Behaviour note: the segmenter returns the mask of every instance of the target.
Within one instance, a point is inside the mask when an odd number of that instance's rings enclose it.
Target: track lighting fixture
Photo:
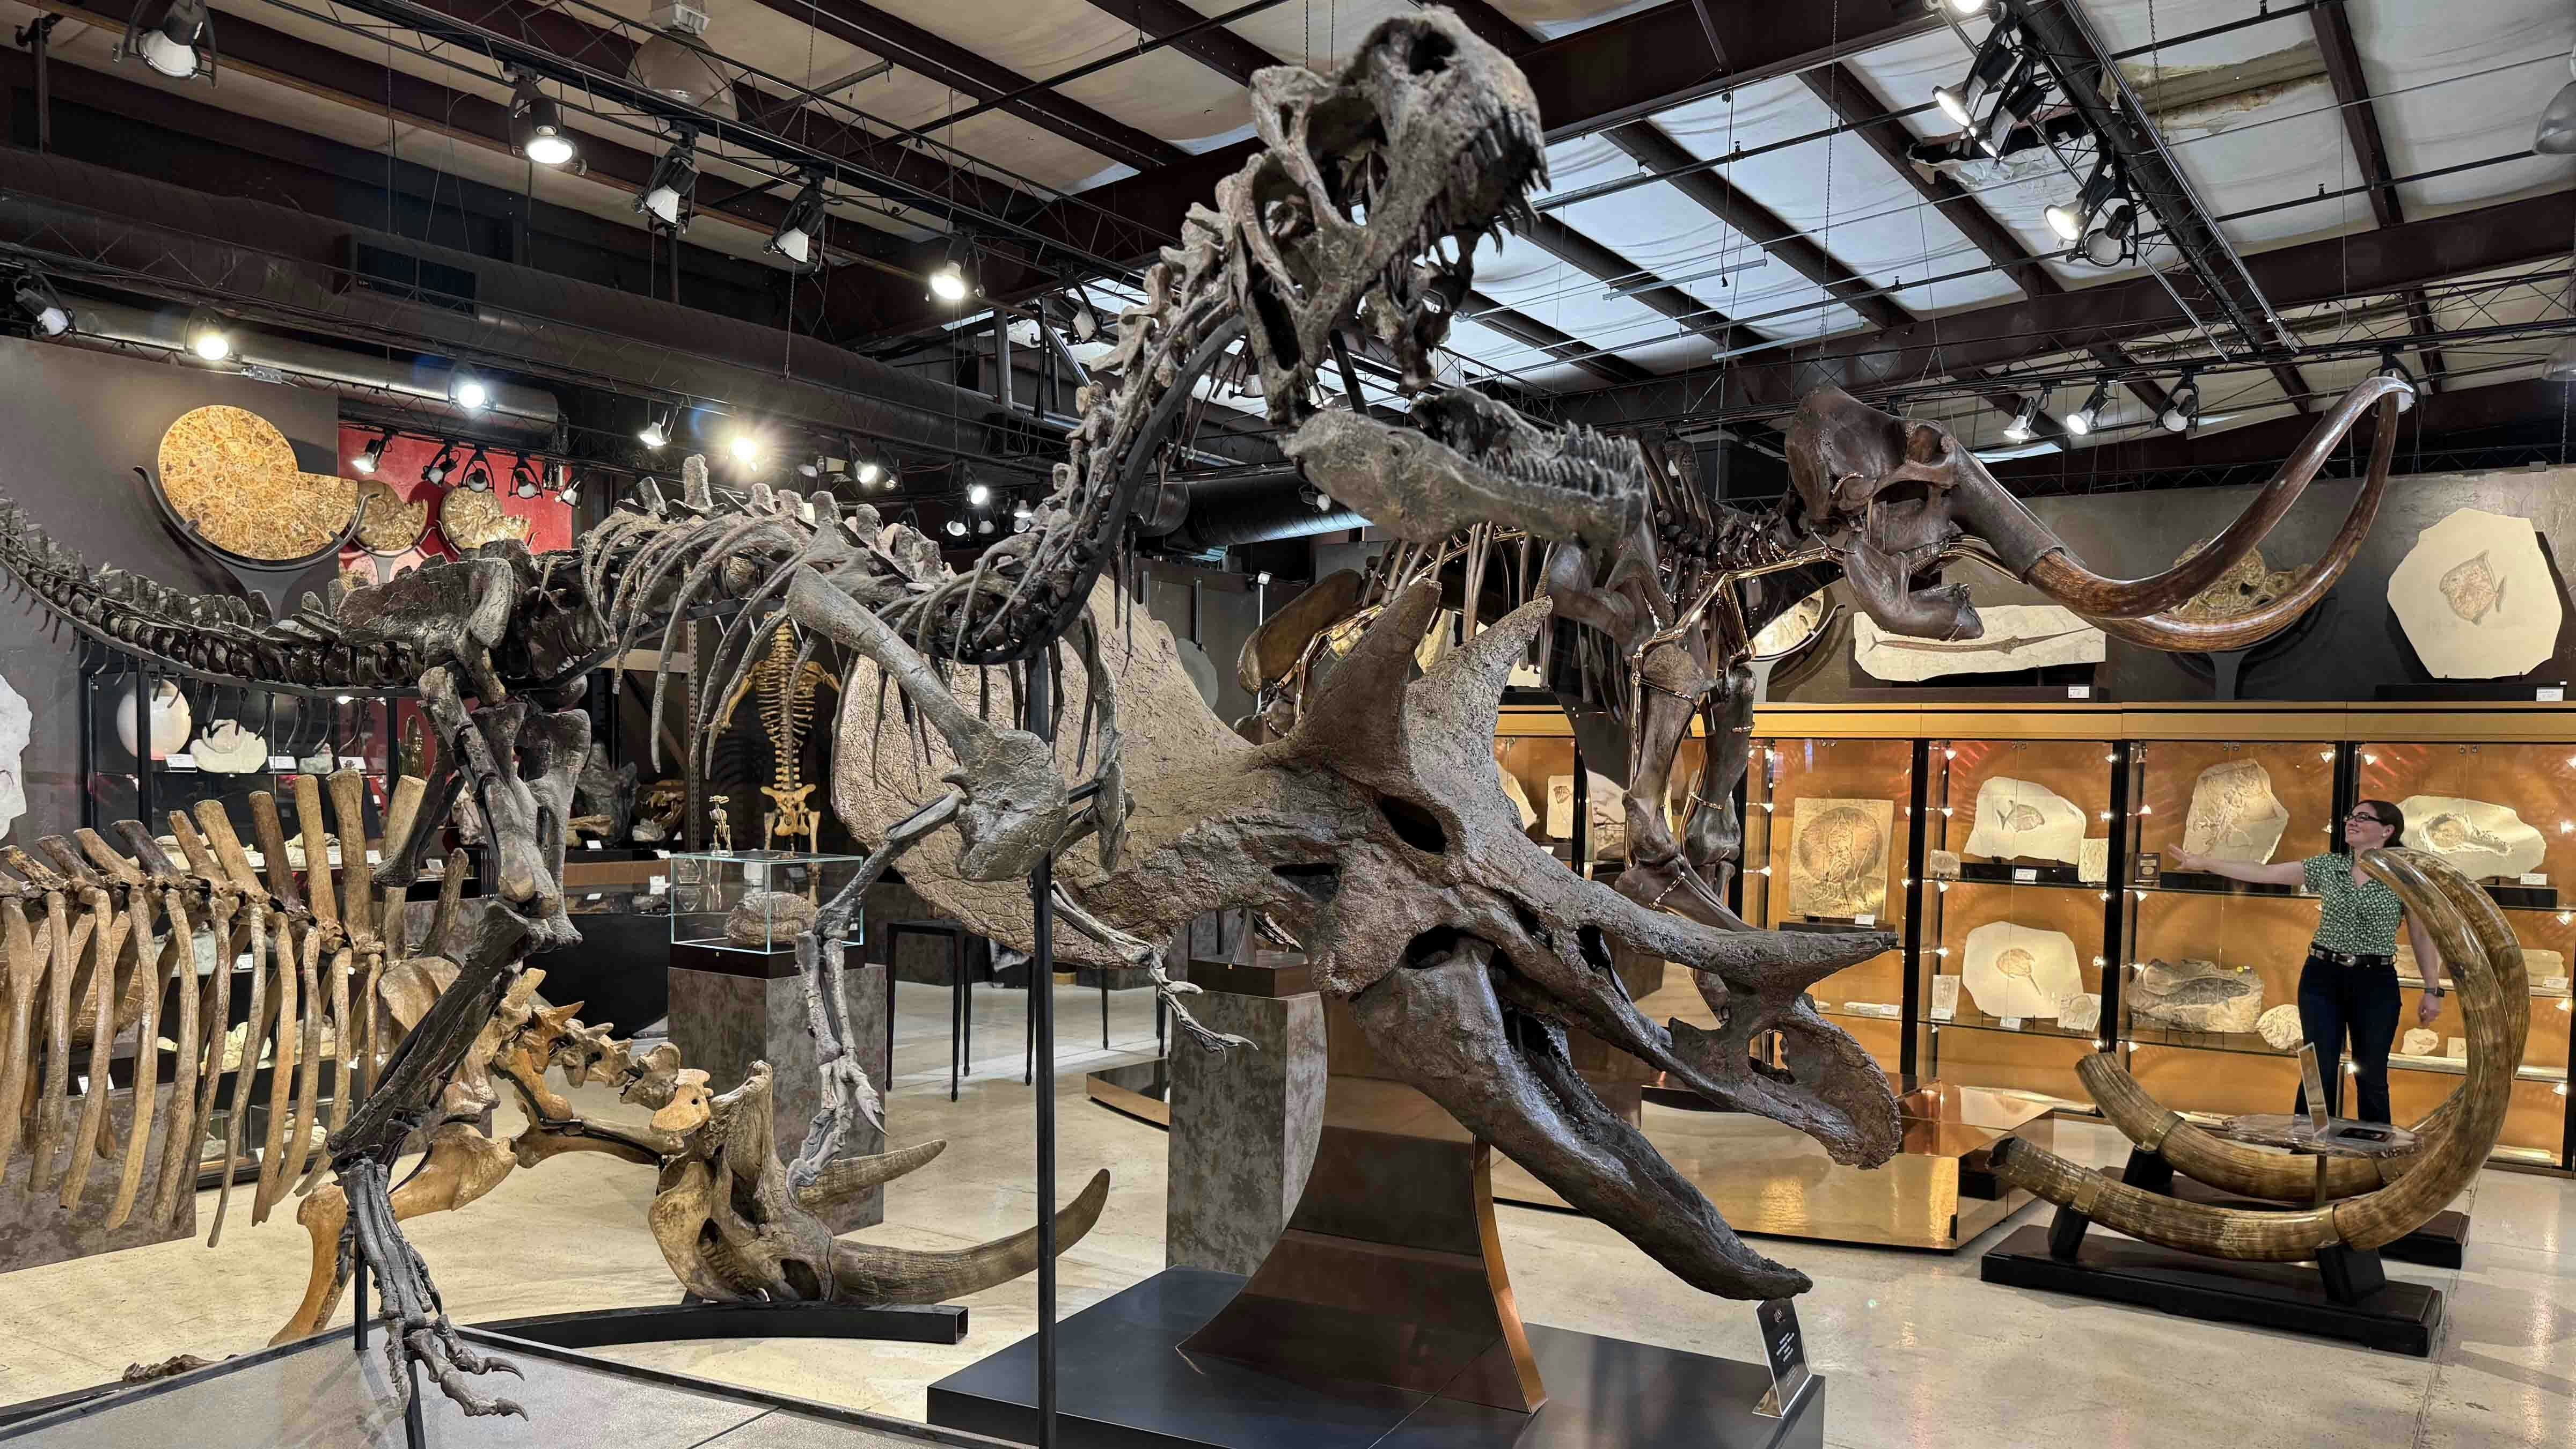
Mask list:
[[[963,519],[952,517],[946,522],[945,531],[952,537],[964,537],[968,531],[966,523]]]
[[[183,336],[188,350],[197,357],[209,361],[224,361],[232,355],[231,323],[225,317],[209,308],[199,307],[191,311],[185,325]]]
[[[459,407],[469,411],[480,411],[490,406],[493,396],[491,384],[477,374],[460,367],[451,372],[449,392],[450,400]]]
[[[468,490],[479,492],[493,492],[493,486],[488,459],[484,449],[478,445],[468,460],[464,472],[463,483]]]
[[[1963,130],[1973,128],[1978,108],[2015,69],[2016,54],[2008,26],[1997,25],[1988,35],[1976,54],[1969,76],[1957,87],[1936,87],[1932,98],[1946,117]]]
[[[60,336],[72,328],[71,316],[48,280],[38,273],[30,271],[21,274],[11,289],[16,306],[28,319],[38,334],[47,337]]]
[[[822,176],[811,171],[804,173],[804,184],[767,246],[769,251],[783,256],[798,267],[814,265],[825,221],[826,197]]]
[[[2383,349],[2380,355],[2381,364],[2376,375],[2396,379],[2407,384],[2408,390],[2397,395],[2398,412],[2402,413],[2411,410],[2414,403],[2414,388],[2417,380],[2394,348]]]
[[[1334,506],[1332,498],[1321,490],[1308,483],[1300,483],[1300,495],[1316,512],[1330,512]]]
[[[352,460],[352,465],[360,474],[372,476],[377,472],[391,435],[388,433],[377,437],[369,442],[358,456]]]
[[[2004,154],[2008,137],[2016,125],[2027,122],[2038,112],[2047,95],[2046,83],[2035,62],[2025,55],[2001,91],[2000,101],[1976,132],[1977,146],[1990,157],[1999,158]]]
[[[685,228],[684,210],[697,182],[697,169],[694,155],[695,131],[684,126],[677,128],[673,144],[655,164],[645,189],[638,196],[635,209],[648,217],[650,223],[678,232]]]
[[[441,451],[422,469],[421,480],[424,484],[435,486],[443,485],[454,470],[454,443],[442,443]]]
[[[129,54],[138,55],[152,71],[172,79],[185,81],[201,73],[212,77],[215,48],[206,0],[172,0],[160,20],[147,29],[137,25],[145,7],[138,3],[129,13],[125,36],[115,53],[117,59]]]
[[[865,488],[874,486],[884,477],[884,470],[876,461],[862,461],[857,466],[855,476],[858,483]]]
[[[2546,155],[2576,154],[2576,80],[2572,80],[2557,91],[2539,119],[2532,148],[2535,152]],[[2576,51],[2571,51],[2568,63],[2572,75],[2576,75]]]
[[[951,233],[943,262],[928,275],[929,294],[938,301],[952,305],[965,301],[974,291],[964,268],[960,251],[970,245],[961,233]]]
[[[2126,196],[2115,196],[2087,231],[2076,249],[2076,254],[2089,263],[2102,268],[2117,267],[2136,257],[2136,208]]]
[[[536,76],[522,71],[512,71],[513,94],[508,119],[512,143],[515,151],[537,164],[556,168],[575,160],[577,149],[556,102],[542,91]]]
[[[670,439],[671,415],[648,415],[647,421],[637,434],[638,441],[647,448],[657,450],[667,445]]]
[[[2112,383],[2108,376],[2098,380],[2082,407],[2065,418],[2065,426],[2068,432],[2076,436],[2090,435],[2099,423],[2102,411],[2109,401]]]
[[[523,457],[513,464],[511,470],[513,496],[523,499],[533,499],[539,495],[542,489],[536,472]]]
[[[2189,432],[2199,419],[2202,405],[2199,386],[2195,375],[2186,373],[2168,396],[2168,403],[2159,416],[2159,422],[2165,430],[2179,434]]]
[[[970,485],[966,491],[966,498],[969,505],[978,508],[984,507],[990,500],[990,490],[986,485],[979,483]]]
[[[1990,0],[1940,0],[1952,14],[1964,17],[1971,17],[1983,13],[1989,8]]]
[[[2036,436],[2036,423],[2042,404],[2042,395],[2034,392],[2023,399],[2019,411],[2004,432],[2004,438],[2015,443],[2027,443]]]
[[[996,525],[992,519],[986,518],[978,521],[976,529],[979,534],[989,535],[995,532]]]
[[[755,467],[760,462],[762,449],[759,439],[753,434],[746,430],[734,433],[728,444],[729,451],[736,464],[746,468]]]
[[[2119,188],[2118,176],[2107,155],[2097,154],[2091,171],[2074,201],[2051,204],[2044,212],[2046,222],[2057,237],[2070,244],[2077,243],[2085,236],[2086,230]]]

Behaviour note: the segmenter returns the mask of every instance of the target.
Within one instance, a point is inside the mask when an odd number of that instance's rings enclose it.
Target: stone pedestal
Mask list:
[[[767,1061],[772,1068],[775,1137],[781,1158],[791,1158],[803,1141],[820,1098],[802,981],[792,951],[749,952],[674,943],[669,952],[669,1039],[679,1048],[683,1065],[708,1071],[711,1090],[728,1091],[742,1082],[755,1062]],[[852,1038],[849,1046],[871,1081],[882,1088],[888,1077],[884,966],[848,962],[846,1017]],[[883,1221],[881,1188],[846,1207],[829,1225],[838,1234]],[[884,1151],[883,1133],[863,1126],[846,1138],[852,1156]]]
[[[6,1166],[5,1184],[0,1184],[0,1273],[193,1236],[196,1229],[196,1195],[192,1188],[182,1195],[174,1220],[164,1225],[147,1210],[152,1189],[159,1177],[161,1155],[173,1140],[189,1136],[187,1127],[172,1132],[173,1088],[166,1080],[157,1088],[152,1147],[147,1151],[142,1193],[127,1221],[113,1232],[103,1222],[116,1195],[126,1126],[131,1122],[134,1094],[129,1087],[110,1094],[108,1112],[117,1149],[113,1157],[95,1160],[78,1210],[64,1211],[51,1184],[44,1193],[24,1193],[32,1167],[29,1142],[23,1139]],[[76,1123],[81,1104],[77,1097],[63,1108],[68,1120]]]
[[[1212,1030],[1246,1037],[1255,1048],[1217,1053],[1176,1039],[1167,1056],[1170,1075],[1167,1266],[1250,1275],[1271,1252],[1302,1195],[1322,1127],[1326,1072],[1324,1012],[1300,958],[1293,963],[1239,966],[1196,959],[1188,974],[1206,993],[1190,997],[1190,1011]]]

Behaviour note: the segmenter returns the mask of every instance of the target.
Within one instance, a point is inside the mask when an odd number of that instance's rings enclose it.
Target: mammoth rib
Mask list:
[[[2184,1176],[2243,1197],[2299,1203],[2314,1201],[2316,1178],[2312,1159],[2240,1145],[2202,1129],[2157,1101],[2108,1053],[2097,1052],[2078,1061],[2076,1071],[2106,1119],[2137,1145],[2159,1154]],[[2327,1161],[2326,1195],[2334,1200],[2377,1189],[2407,1173],[2449,1130],[2458,1108],[2456,1091],[2417,1125],[2418,1151],[2401,1157],[2376,1159],[2338,1158]]]
[[[848,1301],[877,1306],[939,1303],[1013,1280],[1033,1271],[1039,1265],[1038,1228],[1034,1226],[1017,1234],[963,1250],[923,1251],[889,1248],[836,1238],[832,1243],[831,1267],[838,1298]],[[1056,1215],[1057,1253],[1070,1249],[1092,1229],[1105,1203],[1110,1174],[1105,1170],[1096,1172],[1082,1192]]]
[[[2307,567],[2279,598],[2255,612],[2225,622],[2199,623],[2162,613],[2132,619],[2097,617],[2092,622],[2128,641],[2165,651],[2202,652],[2248,648],[2295,622],[2331,590],[2368,535],[2382,502],[2397,435],[2395,400],[2381,400],[2371,461],[2364,486],[2342,527],[2323,555]]]
[[[2361,853],[2363,867],[2398,894],[2411,917],[2425,923],[2458,980],[2469,1043],[2469,1065],[2449,1127],[2397,1181],[2364,1195],[2299,1211],[2249,1211],[2187,1204],[2081,1168],[2017,1138],[2007,1138],[1991,1151],[1998,1178],[2061,1205],[2071,1206],[2109,1229],[2163,1246],[2241,1261],[2297,1262],[2311,1259],[2326,1246],[2375,1249],[2404,1236],[2452,1200],[2474,1178],[2503,1124],[2510,1100],[2515,1058],[2528,1024],[2528,986],[2520,952],[2493,904],[2454,868],[2418,852],[2381,849]]]
[[[2092,572],[2077,560],[2072,549],[1969,456],[1964,455],[1958,488],[1960,518],[1987,541],[2012,573],[2058,602],[2096,620],[2144,618],[2182,604],[2212,585],[2258,545],[2301,495],[2329,455],[2372,403],[2388,402],[2379,429],[2383,444],[2393,447],[2395,396],[2412,391],[2400,380],[2375,376],[2358,384],[2339,399],[2246,510],[2203,549],[2161,573],[2137,579],[2117,580]],[[2373,481],[2353,507],[2356,514],[2376,509],[2384,475],[2375,470]],[[2324,578],[2328,587],[2343,565],[2339,560]],[[2235,647],[2203,644],[2161,647]]]

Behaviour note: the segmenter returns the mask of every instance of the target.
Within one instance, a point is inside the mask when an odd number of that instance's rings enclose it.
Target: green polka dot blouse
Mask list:
[[[2399,897],[2376,878],[2366,878],[2360,886],[2352,884],[2353,857],[2347,854],[2322,854],[2303,861],[2307,887],[2321,898],[2321,919],[2313,944],[2328,950],[2352,954],[2393,955],[2395,934],[2404,911]]]

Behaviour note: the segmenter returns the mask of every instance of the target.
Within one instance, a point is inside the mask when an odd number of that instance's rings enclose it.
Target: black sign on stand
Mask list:
[[[1783,1418],[1796,1407],[1799,1397],[1812,1383],[1793,1299],[1764,1300],[1757,1305],[1757,1316],[1773,1386],[1756,1406],[1754,1412],[1768,1418]]]

